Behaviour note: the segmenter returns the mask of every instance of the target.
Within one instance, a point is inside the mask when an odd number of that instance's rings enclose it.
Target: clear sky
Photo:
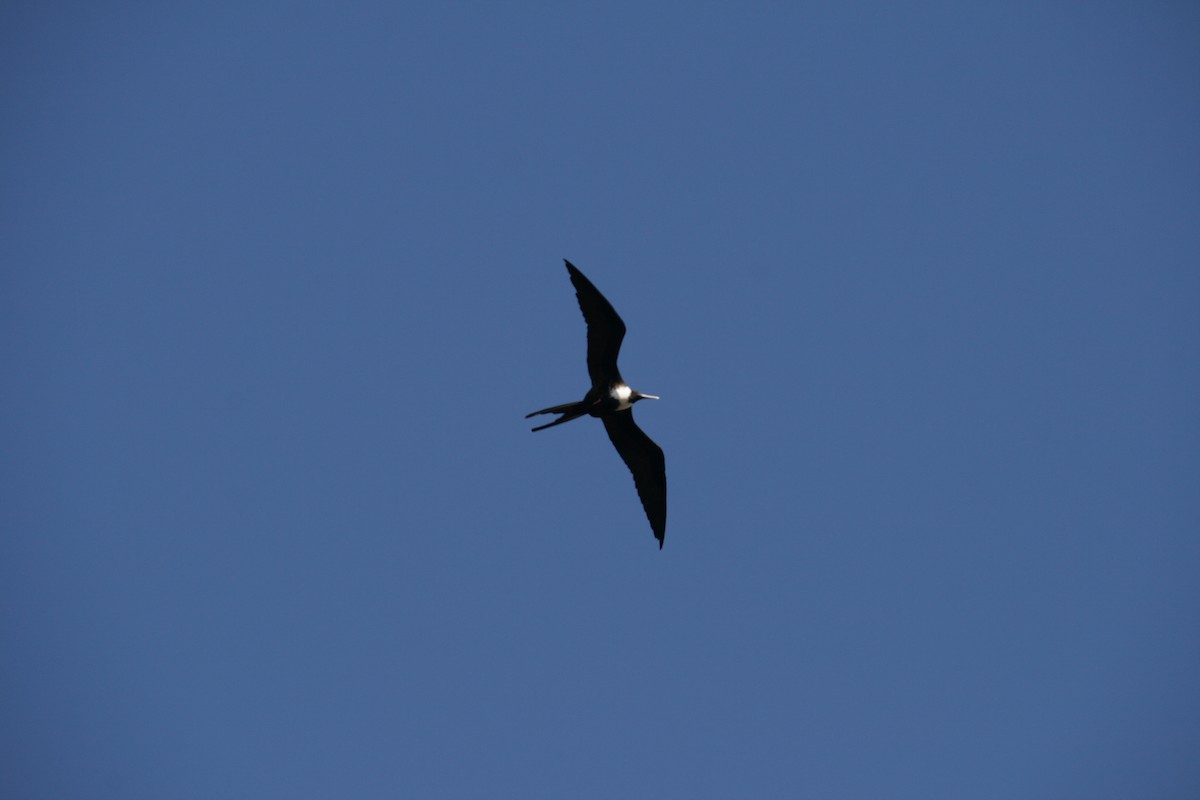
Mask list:
[[[0,19],[0,796],[24,800],[211,798],[1197,798],[1200,785],[1200,11],[1194,3],[282,3],[3,3]],[[621,370],[634,387],[664,399],[638,405],[636,419],[666,452],[670,495],[666,548],[659,552],[625,469],[595,419],[531,435],[524,413],[584,395],[584,327],[562,259],[584,270],[628,323]]]

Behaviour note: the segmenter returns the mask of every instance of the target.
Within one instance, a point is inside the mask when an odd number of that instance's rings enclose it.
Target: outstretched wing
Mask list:
[[[632,474],[640,498],[651,527],[662,549],[665,536],[666,512],[666,488],[665,459],[662,450],[636,425],[631,411],[627,410],[605,415],[602,419],[610,439]]]
[[[611,305],[586,277],[568,260],[564,259],[571,280],[576,290],[577,298],[587,326],[587,355],[588,371],[593,387],[606,393],[613,382],[621,382],[617,364],[618,355],[626,330],[624,323]]]

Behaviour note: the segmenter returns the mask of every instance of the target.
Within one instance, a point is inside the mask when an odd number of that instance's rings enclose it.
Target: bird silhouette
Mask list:
[[[560,414],[553,422],[533,428],[535,432],[587,415],[601,419],[612,443],[630,471],[653,533],[662,549],[665,538],[666,516],[666,478],[664,452],[637,426],[632,413],[633,404],[644,399],[660,399],[631,389],[623,380],[617,366],[618,355],[626,330],[624,323],[608,301],[570,260],[564,260],[587,327],[587,363],[591,386],[581,401],[554,406],[530,413],[526,418],[544,414]]]

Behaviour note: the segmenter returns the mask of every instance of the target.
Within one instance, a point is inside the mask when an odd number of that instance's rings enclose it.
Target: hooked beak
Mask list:
[[[644,394],[639,393],[639,399],[653,399],[657,400],[661,398],[658,396]]]

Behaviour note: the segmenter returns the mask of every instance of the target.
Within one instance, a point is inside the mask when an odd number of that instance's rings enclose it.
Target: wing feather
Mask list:
[[[622,382],[617,366],[617,359],[626,329],[624,323],[608,301],[583,274],[568,260],[564,260],[576,292],[578,301],[587,326],[587,360],[589,376],[594,388],[606,392],[612,382]]]
[[[610,440],[631,472],[640,498],[651,527],[662,548],[665,537],[666,511],[666,489],[665,459],[662,449],[646,435],[637,425],[630,410],[605,415],[602,419]]]

